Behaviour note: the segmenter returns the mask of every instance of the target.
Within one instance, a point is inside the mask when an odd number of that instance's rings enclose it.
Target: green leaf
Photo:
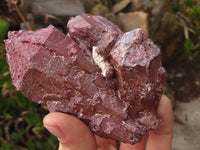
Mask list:
[[[25,118],[26,122],[31,125],[36,127],[41,126],[42,126],[42,118],[40,114],[36,113],[30,113],[26,115]]]
[[[177,13],[179,10],[179,6],[177,5],[173,6],[172,7],[172,11],[173,13]]]
[[[8,66],[6,58],[4,58],[0,57],[0,75],[6,74],[4,73],[9,71],[9,66]]]
[[[189,39],[187,40],[185,40],[184,47],[186,51],[189,51],[193,49],[194,47],[194,43]]]
[[[13,148],[11,144],[7,143],[4,142],[4,144],[3,142],[0,148],[0,150],[13,150]]]
[[[194,47],[194,43],[189,39],[187,40],[185,40],[184,46],[185,52],[184,53],[185,57],[190,57],[192,55],[192,51]]]
[[[185,2],[186,6],[191,7],[194,5],[195,5],[196,1],[197,0],[185,0]]]
[[[41,132],[45,130],[45,129],[41,123],[40,126],[37,126],[32,129],[33,133],[37,135],[41,133]]]
[[[15,132],[14,131],[11,135],[12,140],[16,143],[19,141],[20,137],[19,133]]]
[[[3,131],[0,127],[0,140],[3,136]]]
[[[200,37],[200,26],[197,26],[196,29],[197,35],[199,35]]]
[[[44,144],[43,143],[38,141],[37,143],[36,141],[36,144],[37,150],[44,150],[45,148]]]
[[[47,142],[45,142],[45,147],[50,150],[52,149],[53,150],[58,149],[58,143],[59,145],[58,140],[54,135],[50,135],[50,137],[49,137]]]
[[[27,142],[27,144],[28,150],[36,150],[35,145],[33,142]]]
[[[199,50],[195,50],[197,51],[193,52],[192,56],[193,54],[193,57],[197,57],[199,54],[200,53]]]
[[[0,19],[0,42],[4,42],[3,41],[9,29],[9,23],[2,19]]]
[[[20,136],[22,136],[28,133],[28,129],[26,127],[25,129],[21,129],[20,132]]]
[[[4,116],[6,120],[9,120],[13,118],[13,116],[11,114],[7,113],[5,113]]]
[[[194,6],[191,11],[191,16],[195,19],[199,20],[200,22],[200,6]]]

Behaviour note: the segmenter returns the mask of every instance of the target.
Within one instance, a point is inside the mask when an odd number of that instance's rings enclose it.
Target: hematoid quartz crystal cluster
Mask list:
[[[68,34],[66,35],[51,25],[45,28],[35,31],[17,31],[9,32],[8,39],[5,41],[7,53],[7,58],[10,68],[11,77],[16,88],[28,98],[37,103],[47,106],[50,112],[58,111],[70,114],[82,120],[90,129],[94,133],[105,138],[109,138],[132,144],[139,142],[148,130],[156,128],[159,124],[160,120],[156,113],[157,107],[163,91],[163,85],[166,79],[166,71],[162,66],[160,50],[146,34],[142,29],[138,28],[126,33],[124,33],[115,25],[103,17],[85,14],[76,17],[72,17],[67,24]]]

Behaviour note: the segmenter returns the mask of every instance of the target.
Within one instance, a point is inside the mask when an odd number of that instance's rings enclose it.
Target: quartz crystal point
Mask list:
[[[166,73],[161,64],[161,57],[160,50],[144,32],[142,29],[136,29],[130,32],[123,34],[123,32],[109,21],[102,17],[85,14],[70,19],[68,26],[69,33],[66,35],[51,25],[49,27],[35,31],[18,31],[9,32],[8,37],[5,41],[7,53],[7,60],[10,67],[10,71],[14,86],[22,93],[31,100],[37,103],[47,106],[50,112],[54,111],[67,113],[75,116],[87,124],[91,131],[100,136],[105,138],[109,138],[123,142],[133,144],[140,142],[144,134],[150,129],[154,129],[158,126],[160,121],[156,113],[157,108],[162,92],[163,87],[166,77]]]

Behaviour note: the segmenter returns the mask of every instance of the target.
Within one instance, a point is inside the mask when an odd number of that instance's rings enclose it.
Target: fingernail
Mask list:
[[[57,137],[60,142],[64,142],[65,140],[65,136],[62,132],[58,127],[55,127],[44,125],[47,130]]]

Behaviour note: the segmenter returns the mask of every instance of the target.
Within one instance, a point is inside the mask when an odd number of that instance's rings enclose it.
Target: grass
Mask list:
[[[0,123],[0,150],[42,150],[46,149],[51,150],[56,150],[58,146],[57,138],[50,134],[43,126],[42,120],[45,114],[49,113],[48,112],[47,108],[32,102],[25,97],[19,92],[14,88],[9,72],[9,67],[5,57],[1,49],[0,66]]]
[[[200,38],[200,3],[196,0],[179,0],[181,1],[174,0],[170,0],[171,9],[172,13],[176,14],[177,15],[177,19],[180,23],[180,26],[182,26],[184,30],[185,35],[184,48],[184,56],[187,58],[195,58],[200,55],[200,42],[199,44]]]

